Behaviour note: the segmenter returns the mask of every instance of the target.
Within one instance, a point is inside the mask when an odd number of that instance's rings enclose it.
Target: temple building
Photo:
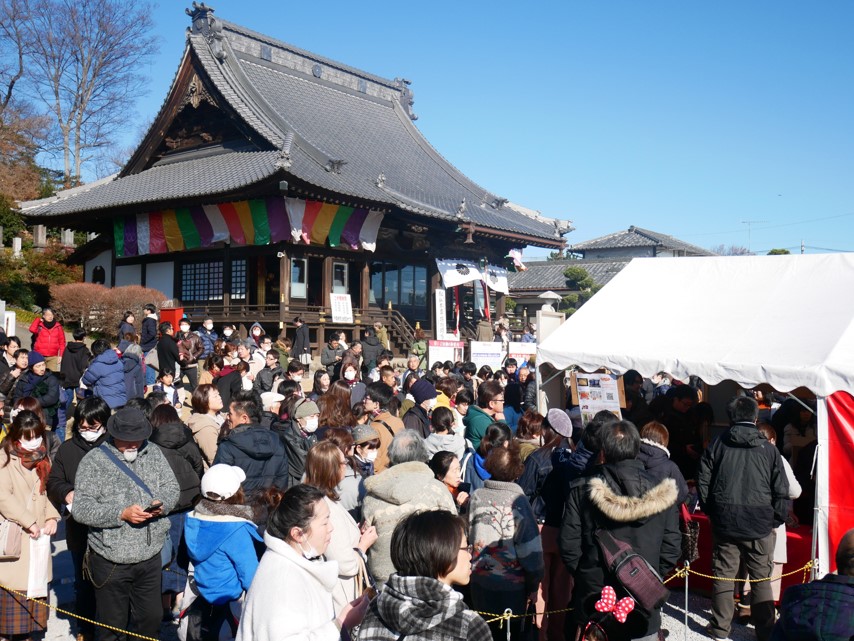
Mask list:
[[[314,344],[323,345],[330,328],[352,331],[380,319],[389,326],[399,349],[404,349],[416,324],[437,336],[445,333],[441,317],[454,322],[502,312],[511,252],[529,245],[560,250],[570,223],[543,217],[477,185],[444,159],[417,130],[409,80],[385,79],[308,52],[215,17],[213,8],[193,3],[183,58],[158,115],[125,167],[116,175],[21,207],[31,223],[93,232],[100,235],[76,253],[85,264],[85,280],[112,286],[139,284],[158,289],[179,303],[195,322],[208,314],[218,322],[262,322],[270,333],[298,315],[306,319]],[[354,316],[350,322],[332,318],[337,295],[348,295]]]

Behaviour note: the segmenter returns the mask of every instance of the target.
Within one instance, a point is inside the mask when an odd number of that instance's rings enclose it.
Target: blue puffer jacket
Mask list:
[[[215,343],[218,338],[218,333],[212,330],[210,332],[203,327],[200,327],[196,332],[201,339],[204,350],[199,360],[203,360],[208,356],[213,353]]]
[[[258,559],[253,541],[263,542],[254,523],[238,516],[216,515],[206,508],[213,501],[203,500],[193,512],[189,513],[184,526],[184,534],[188,552],[194,567],[194,576],[199,592],[208,603],[219,605],[238,599],[243,592],[248,590],[258,566]]]
[[[125,384],[124,366],[114,350],[110,349],[94,358],[80,381],[93,391],[94,396],[98,397],[105,401],[111,409],[122,407],[127,403],[127,392]]]

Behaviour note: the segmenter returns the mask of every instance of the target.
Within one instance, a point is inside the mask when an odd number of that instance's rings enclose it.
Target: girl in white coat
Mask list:
[[[323,555],[329,545],[333,530],[328,506],[321,491],[309,485],[297,485],[287,490],[280,504],[270,516],[264,538],[268,547],[261,560],[247,595],[236,641],[338,641],[343,627],[349,629],[361,622],[368,605],[367,599],[360,599],[348,605],[336,616],[333,611],[332,592],[338,582],[338,562],[325,560]]]
[[[335,614],[340,613],[352,601],[357,597],[357,580],[359,575],[364,572],[367,551],[377,539],[376,527],[366,525],[362,530],[350,514],[340,503],[336,488],[343,479],[349,465],[343,453],[333,441],[322,441],[311,448],[306,456],[305,475],[305,483],[318,488],[325,494],[325,500],[330,511],[330,521],[333,527],[333,532],[325,554],[326,558],[338,562],[338,581],[333,590],[333,602]]]

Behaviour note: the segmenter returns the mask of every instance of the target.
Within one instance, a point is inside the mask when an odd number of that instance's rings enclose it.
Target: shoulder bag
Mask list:
[[[0,517],[0,548],[0,561],[14,561],[20,558],[22,550],[22,537],[23,531],[20,525],[13,521]]]
[[[670,592],[664,585],[658,572],[639,554],[627,543],[615,538],[608,530],[598,529],[595,535],[607,567],[628,593],[645,611],[651,612],[665,603],[669,596]]]
[[[104,453],[106,457],[110,460],[152,499],[154,498],[153,493],[144,481],[112,452],[106,444],[102,444],[99,449]],[[167,567],[172,562],[173,552],[173,548],[171,538],[167,532],[163,546],[160,551],[161,561],[161,567]]]

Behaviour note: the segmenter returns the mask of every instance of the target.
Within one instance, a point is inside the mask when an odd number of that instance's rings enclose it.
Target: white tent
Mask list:
[[[621,373],[634,368],[647,377],[663,370],[682,380],[692,373],[712,385],[728,379],[748,388],[765,382],[781,392],[807,386],[818,398],[818,458],[816,534],[819,538],[820,569],[826,572],[836,540],[854,524],[854,490],[849,479],[854,478],[854,308],[854,254],[743,257],[642,258],[634,260],[538,347],[538,361],[562,369],[575,365],[588,372],[605,367]]]

